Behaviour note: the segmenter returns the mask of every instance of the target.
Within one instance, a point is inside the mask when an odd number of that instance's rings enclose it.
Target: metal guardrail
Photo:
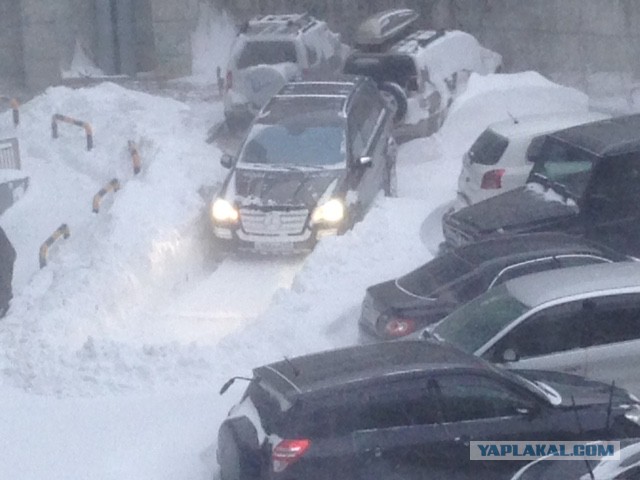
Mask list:
[[[47,265],[48,253],[49,248],[59,239],[62,238],[66,239],[70,236],[70,232],[69,228],[66,224],[62,224],[54,232],[41,246],[39,252],[39,264],[41,269]]]
[[[19,105],[18,101],[14,98],[8,96],[2,95],[0,95],[0,100],[5,101],[10,103],[12,109],[13,119],[14,126],[16,127],[19,125],[20,121]]]
[[[51,124],[52,138],[58,138],[58,122],[62,122],[71,124],[77,126],[81,127],[85,130],[86,136],[87,146],[87,150],[90,151],[93,147],[93,133],[91,125],[89,123],[59,114],[54,114],[52,118]]]
[[[138,174],[141,170],[141,159],[138,150],[137,146],[134,141],[128,140],[128,146],[129,152],[131,156],[133,167],[134,174]]]
[[[110,192],[117,192],[120,188],[120,184],[118,179],[114,178],[109,182],[94,196],[92,206],[92,211],[95,213],[99,213],[100,208],[100,204],[103,198]]]

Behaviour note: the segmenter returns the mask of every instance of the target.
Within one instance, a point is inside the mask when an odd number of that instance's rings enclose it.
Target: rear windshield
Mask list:
[[[339,167],[346,164],[344,118],[334,113],[325,114],[321,112],[314,114],[305,113],[298,115],[292,115],[275,124],[255,123],[240,154],[239,162],[245,164],[253,164],[269,166],[316,167]]]
[[[483,165],[495,165],[499,160],[505,151],[509,143],[508,139],[498,134],[491,129],[487,129],[478,137],[470,149],[469,154],[470,162]]]
[[[442,287],[461,277],[471,271],[472,265],[456,255],[452,254],[446,254],[435,258],[430,262],[402,277],[397,280],[397,285],[412,294],[420,296],[428,296],[432,294]]]
[[[257,65],[264,64],[297,63],[297,56],[294,43],[289,41],[249,41],[243,46],[237,61],[237,68],[241,69]]]
[[[431,331],[437,338],[447,341],[470,353],[474,353],[508,325],[527,311],[529,307],[522,303],[511,295],[504,284],[490,290],[453,312],[438,323]]]
[[[592,171],[597,159],[593,154],[569,144],[555,140],[553,137],[545,137],[545,140],[534,158],[529,158],[535,162],[528,182],[536,182],[567,194],[572,197],[578,199],[582,197],[588,184]]]
[[[358,75],[364,75],[373,78],[377,83],[388,82],[396,83],[406,90],[415,92],[418,88],[416,67],[414,62],[411,57],[404,55],[385,55],[365,54],[359,53],[351,56],[347,59],[344,68],[344,73]]]

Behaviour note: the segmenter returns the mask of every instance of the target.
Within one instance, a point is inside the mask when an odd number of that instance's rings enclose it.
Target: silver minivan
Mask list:
[[[635,394],[640,394],[640,372],[637,367],[640,362],[640,263],[631,261],[578,266],[542,272],[516,278],[490,290],[455,311],[423,332],[422,336],[452,343],[461,349],[510,368],[563,371],[625,387]]]

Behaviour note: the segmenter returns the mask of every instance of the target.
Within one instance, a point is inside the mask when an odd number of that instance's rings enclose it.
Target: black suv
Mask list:
[[[382,339],[392,339],[407,335],[442,318],[488,289],[501,284],[510,279],[537,272],[587,264],[630,260],[627,256],[588,240],[560,233],[538,233],[521,235],[509,235],[467,245],[446,252],[413,271],[397,279],[370,286],[363,302],[359,323],[365,341],[370,334]]]
[[[311,249],[322,236],[342,233],[363,217],[380,191],[392,195],[395,188],[396,148],[391,133],[393,111],[383,100],[374,82],[364,77],[344,77],[331,81],[290,82],[266,104],[252,124],[237,157],[223,156],[221,165],[232,169],[211,204],[210,215],[215,239],[227,244],[266,253],[284,253]]]
[[[637,436],[639,403],[623,389],[565,374],[536,371],[506,371],[447,345],[424,340],[408,340],[336,350],[290,359],[257,368],[240,403],[232,409],[219,430],[217,454],[222,480],[277,479],[433,479],[454,478],[493,479],[512,474],[520,462],[470,462],[469,442],[473,440],[554,440],[558,441]],[[233,379],[222,388],[228,388]]]
[[[635,255],[640,254],[640,115],[636,114],[591,123],[570,128],[545,136],[537,149],[529,153],[530,159],[535,162],[526,186],[499,195],[445,216],[443,222],[445,247],[454,247],[501,234],[546,231],[562,231],[586,236],[623,252]]]

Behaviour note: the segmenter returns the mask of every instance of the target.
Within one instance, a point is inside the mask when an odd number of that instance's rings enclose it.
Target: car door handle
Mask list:
[[[465,446],[469,446],[470,444],[470,437],[466,435],[461,435],[463,436],[456,437],[454,438],[454,442],[458,444],[461,444]]]

